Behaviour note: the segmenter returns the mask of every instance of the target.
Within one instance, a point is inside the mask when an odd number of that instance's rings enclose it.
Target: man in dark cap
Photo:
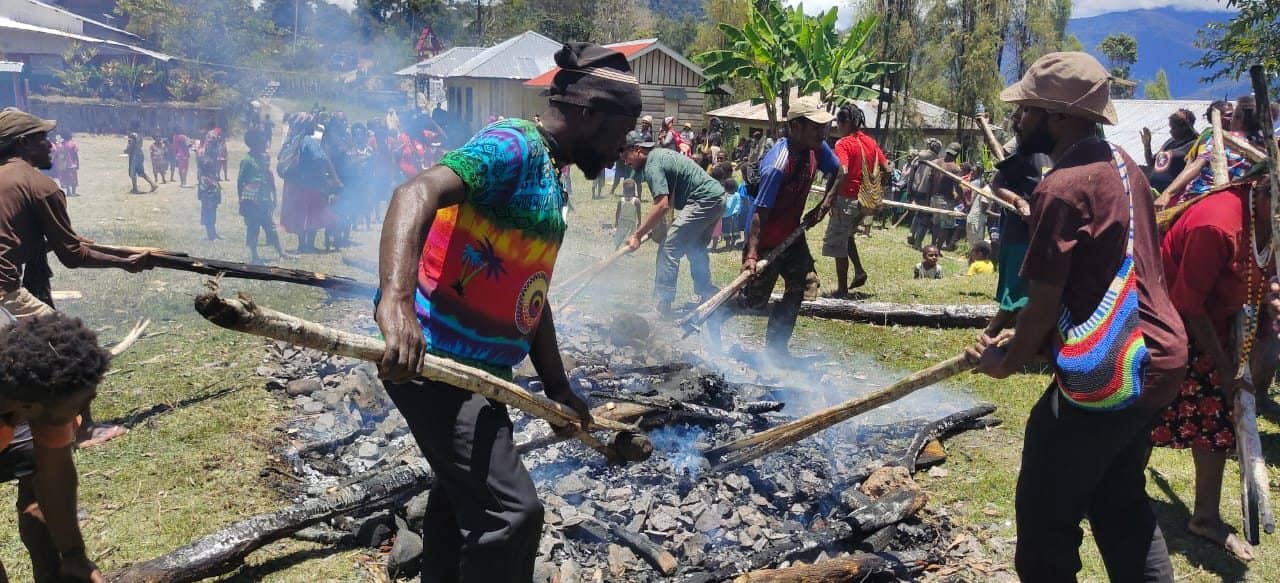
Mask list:
[[[669,208],[674,208],[677,214],[658,252],[654,291],[658,312],[670,316],[672,303],[675,297],[680,258],[688,259],[695,292],[703,302],[718,290],[711,281],[710,261],[707,249],[713,232],[723,213],[724,188],[719,181],[712,177],[693,160],[672,150],[655,148],[656,143],[645,139],[637,130],[628,135],[626,147],[621,154],[622,161],[636,170],[641,180],[648,184],[656,202],[648,215],[625,242],[633,250],[639,248],[641,239],[663,220]]]
[[[420,379],[416,373],[425,352],[511,379],[513,367],[527,356],[541,377],[547,396],[579,412],[585,424],[590,415],[585,401],[571,390],[562,364],[547,292],[566,225],[560,211],[567,201],[556,170],[574,163],[591,180],[614,162],[642,108],[639,87],[623,54],[591,44],[572,42],[554,55],[559,69],[548,92],[549,108],[541,115],[542,127],[521,119],[501,120],[482,129],[468,143],[444,156],[440,162],[395,189],[385,218],[380,249],[380,289],[375,316],[387,343],[380,370],[388,392],[407,421],[435,476],[424,523],[423,580],[498,583],[531,581],[544,512],[531,479],[513,446],[511,422],[503,405],[450,385]]]
[[[63,265],[72,268],[84,267],[95,268],[115,267],[135,272],[150,268],[151,261],[147,253],[121,257],[95,251],[72,228],[67,212],[65,196],[55,182],[40,172],[52,167],[52,145],[47,136],[57,124],[10,107],[0,112],[0,306],[19,319],[53,313],[46,254],[52,250]],[[77,441],[81,447],[96,445],[123,434],[125,430],[120,426],[95,424],[86,405]]]

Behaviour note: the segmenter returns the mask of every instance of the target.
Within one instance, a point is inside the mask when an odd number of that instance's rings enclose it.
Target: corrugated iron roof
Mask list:
[[[900,123],[899,127],[903,126],[918,129],[955,130],[957,123],[955,113],[934,104],[916,99],[911,100],[914,109],[912,123]],[[758,125],[764,124],[769,121],[764,103],[754,104],[750,101],[743,101],[708,112],[706,116]],[[857,100],[856,104],[862,110],[869,125],[873,124],[880,104],[879,100]],[[967,129],[974,129],[974,123],[966,117],[963,122]],[[792,102],[798,97],[798,91],[792,90]],[[818,98],[816,94],[808,97]]]
[[[174,58],[166,54],[116,41],[97,38],[23,23],[0,15],[0,30],[7,31],[12,35],[8,38],[0,34],[0,51],[4,51],[16,53],[24,52],[22,40],[16,37],[23,33],[45,36],[52,36],[80,42],[91,45],[108,54],[139,54],[151,57],[158,60],[166,62]],[[5,41],[13,41],[12,46]]]
[[[512,79],[531,79],[554,65],[554,53],[562,47],[561,43],[533,31],[528,31],[486,49],[454,69],[447,77],[493,78]]]
[[[639,40],[629,41],[605,45],[603,46],[614,50],[622,54],[627,58],[629,62],[634,60],[634,55],[644,50],[657,43],[657,39],[641,39]],[[525,86],[544,88],[550,86],[555,75],[560,71],[560,67],[552,67],[552,68],[529,80],[524,83]],[[699,74],[702,72],[698,70]]]
[[[558,42],[533,31],[527,31],[488,48],[468,47],[456,47],[437,56],[401,70],[396,74],[404,76],[421,75],[444,78],[470,77],[475,78],[530,79],[554,66],[554,54],[562,45]]]
[[[1203,128],[1202,114],[1212,102],[1208,100],[1153,100],[1117,99],[1112,101],[1117,113],[1118,123],[1113,126],[1104,126],[1105,134],[1108,140],[1121,147],[1133,157],[1141,163],[1143,148],[1140,135],[1143,127],[1149,128],[1152,132],[1152,147],[1157,150],[1168,137],[1168,117],[1179,109],[1187,109],[1196,115],[1197,123]]]
[[[437,55],[405,68],[394,73],[399,76],[413,76],[417,75],[433,77],[444,77],[461,65],[484,51],[484,47],[453,47]]]
[[[23,62],[7,61],[0,61],[0,73],[21,73],[23,70],[25,65]]]
[[[144,40],[135,34],[98,20],[93,19],[58,6],[37,0],[3,0],[0,4],[0,16],[4,16],[29,24],[75,34],[86,34],[84,24],[90,24],[101,28],[118,37],[110,40],[134,42]]]

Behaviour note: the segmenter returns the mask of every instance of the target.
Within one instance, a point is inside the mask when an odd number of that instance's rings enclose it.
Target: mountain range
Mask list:
[[[1079,38],[1085,49],[1105,64],[1105,58],[1096,46],[1109,34],[1124,33],[1132,35],[1137,41],[1138,59],[1131,68],[1131,77],[1139,82],[1138,97],[1143,95],[1141,86],[1154,79],[1158,68],[1164,68],[1168,77],[1171,93],[1174,98],[1199,99],[1233,98],[1250,90],[1247,79],[1237,81],[1223,80],[1212,83],[1203,83],[1199,80],[1209,72],[1189,65],[1202,55],[1204,51],[1194,46],[1198,31],[1209,23],[1229,20],[1231,14],[1222,12],[1181,11],[1170,8],[1161,8],[1116,12],[1085,18],[1074,18],[1069,21],[1067,31]]]

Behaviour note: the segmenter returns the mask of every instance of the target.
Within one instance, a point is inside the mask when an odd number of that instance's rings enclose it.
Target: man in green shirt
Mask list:
[[[654,148],[656,144],[634,130],[627,138],[627,145],[621,154],[621,159],[640,174],[640,178],[648,185],[656,202],[648,215],[626,243],[632,250],[639,248],[642,237],[650,232],[663,218],[669,208],[675,208],[677,215],[658,253],[654,292],[659,312],[668,316],[675,296],[680,257],[688,257],[696,295],[704,299],[718,291],[711,281],[708,247],[712,234],[723,213],[723,186],[689,158],[674,150]]]

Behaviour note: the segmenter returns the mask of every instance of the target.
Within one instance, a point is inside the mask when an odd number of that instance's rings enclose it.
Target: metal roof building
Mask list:
[[[1142,127],[1150,128],[1152,134],[1152,147],[1157,150],[1163,142],[1169,138],[1168,125],[1168,117],[1179,109],[1187,109],[1196,115],[1197,130],[1204,129],[1203,113],[1209,108],[1210,100],[1154,100],[1116,99],[1112,101],[1117,113],[1118,123],[1113,126],[1104,126],[1104,131],[1108,140],[1121,147],[1141,164],[1143,159],[1143,148],[1140,135]]]

